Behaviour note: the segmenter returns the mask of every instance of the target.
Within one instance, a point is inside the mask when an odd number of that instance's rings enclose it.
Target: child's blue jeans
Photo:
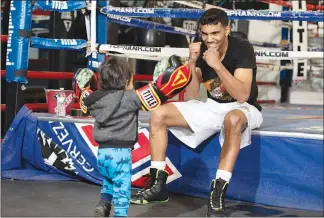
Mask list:
[[[97,161],[98,165],[98,169],[101,174],[104,178],[102,186],[101,193],[109,194],[113,196],[112,202],[114,206],[114,216],[127,216],[130,202],[131,190],[131,173],[132,163],[131,152],[131,148],[99,148],[98,151],[98,156]]]

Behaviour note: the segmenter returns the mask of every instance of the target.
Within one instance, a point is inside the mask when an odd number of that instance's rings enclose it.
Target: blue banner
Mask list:
[[[48,49],[70,50],[78,50],[85,49],[87,46],[87,42],[86,40],[76,39],[53,39],[37,37],[32,37],[31,42],[31,47],[35,48]]]
[[[2,170],[2,178],[13,178],[29,179],[28,174],[23,178],[20,173],[15,175],[11,172],[6,173],[5,171],[19,170],[26,169],[34,176],[41,175],[43,180],[47,180],[50,178],[55,178],[54,173],[66,179],[75,180],[85,179],[97,184],[101,184],[102,178],[96,167],[96,151],[91,143],[87,144],[86,140],[80,135],[85,134],[83,129],[87,130],[88,125],[84,125],[78,128],[74,123],[67,123],[47,121],[39,121],[25,105],[16,116],[5,137],[1,148],[2,160],[1,164]],[[44,171],[51,176],[46,177]],[[79,132],[79,128],[82,132]]]
[[[41,0],[39,1],[35,1],[34,8],[35,9],[45,10],[63,12],[69,12],[84,8],[87,8],[86,1],[63,1],[53,0],[49,0],[43,1],[45,0]]]
[[[37,126],[36,135],[38,144],[36,143],[39,147],[41,151],[43,160],[47,166],[60,170],[74,178],[82,178],[95,183],[100,184],[103,179],[97,169],[96,156],[95,148],[91,149],[92,144],[87,144],[83,139],[79,130],[74,123],[49,122],[39,122]],[[77,146],[79,145],[85,145],[83,146]]]
[[[10,4],[10,10],[8,32],[7,50],[6,67],[6,78],[7,82],[13,82],[24,83],[24,84],[28,83],[26,76],[28,66],[29,48],[30,40],[29,36],[31,29],[32,8],[31,1],[12,0]]]
[[[319,12],[290,11],[286,11],[282,12],[278,11],[254,10],[225,10],[230,19],[247,20],[283,20],[298,21],[302,21],[323,22],[323,12],[317,11]],[[198,19],[203,14],[204,10],[200,9],[187,9],[179,8],[175,9],[167,8],[147,8],[113,7],[106,7],[101,10],[103,14],[110,14],[122,16],[139,17],[147,17],[145,18],[154,17],[182,18],[191,19]]]

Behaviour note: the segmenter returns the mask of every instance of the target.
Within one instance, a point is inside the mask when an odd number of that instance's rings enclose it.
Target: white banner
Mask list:
[[[307,21],[293,21],[293,51],[307,51],[308,47]],[[307,79],[307,60],[295,60],[293,63],[293,80],[298,80],[298,81]],[[306,11],[306,0],[297,0],[295,1],[291,1],[293,11]]]

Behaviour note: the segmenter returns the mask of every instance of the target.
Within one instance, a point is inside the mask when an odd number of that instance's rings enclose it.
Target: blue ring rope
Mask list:
[[[154,22],[137,19],[128,17],[124,17],[113,15],[107,14],[107,19],[112,22],[120,24],[129,26],[142,28],[147,29],[154,29],[160,31],[184,35],[193,37],[197,36],[197,35],[196,31],[190,31],[183,28],[171,26],[163,24],[156,23]]]
[[[301,21],[324,22],[324,13],[319,11],[312,12],[308,11],[282,11],[248,10],[226,10],[227,13],[230,19],[245,20],[284,20],[297,21]],[[110,14],[122,16],[151,18],[154,17],[180,18],[193,19],[197,19],[203,14],[204,10],[200,9],[187,9],[159,8],[129,8],[115,7],[109,6],[101,9],[102,13],[106,14]]]

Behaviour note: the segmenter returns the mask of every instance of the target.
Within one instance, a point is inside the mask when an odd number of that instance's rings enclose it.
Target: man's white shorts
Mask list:
[[[176,106],[183,116],[187,122],[191,129],[189,129],[178,127],[170,127],[169,130],[180,140],[188,146],[192,148],[195,148],[212,135],[220,131],[219,142],[222,147],[224,140],[224,128],[223,123],[225,115],[229,112],[233,110],[240,110],[246,115],[248,122],[248,127],[242,132],[240,148],[246,147],[251,144],[251,129],[259,128],[263,121],[262,113],[255,107],[247,103],[241,103],[237,102],[229,103],[219,103],[209,98],[205,101],[192,100],[185,102],[171,102]]]

